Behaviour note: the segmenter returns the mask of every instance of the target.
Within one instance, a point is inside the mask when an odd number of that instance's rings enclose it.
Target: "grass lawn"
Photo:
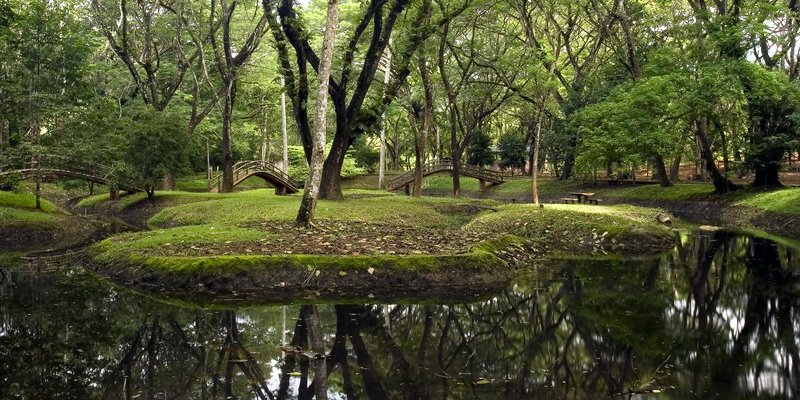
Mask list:
[[[734,202],[734,204],[761,209],[769,211],[789,214],[800,215],[800,188],[784,188],[778,190],[766,192],[764,191],[751,191],[745,194],[741,198]]]
[[[646,185],[611,187],[604,187],[597,192],[603,195],[603,196],[622,200],[642,200],[665,201],[677,201],[699,199],[707,198],[713,194],[714,189],[711,184],[703,183],[677,183],[669,187],[663,187],[654,184]]]
[[[10,207],[22,209],[35,209],[35,195],[31,193],[23,193],[0,191],[0,207]],[[57,207],[53,204],[42,197],[40,200],[41,207],[41,211],[50,213],[57,211]]]
[[[28,193],[21,193],[0,191],[0,226],[5,225],[25,224],[48,225],[59,220],[59,217],[63,215],[55,205],[44,199],[40,199],[41,210],[35,210],[35,195]]]

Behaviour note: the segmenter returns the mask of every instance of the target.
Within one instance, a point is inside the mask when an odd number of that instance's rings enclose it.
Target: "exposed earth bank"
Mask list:
[[[679,218],[700,223],[717,225],[725,227],[740,229],[756,229],[797,240],[800,240],[800,218],[796,215],[722,203],[707,201],[667,201],[645,200],[626,200],[626,203],[644,207],[654,207],[666,210]]]

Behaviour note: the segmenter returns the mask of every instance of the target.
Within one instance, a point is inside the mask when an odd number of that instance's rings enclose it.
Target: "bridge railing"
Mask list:
[[[501,182],[505,180],[508,175],[500,171],[496,171],[469,164],[462,163],[459,170],[464,174],[487,180]],[[452,160],[433,160],[423,165],[423,174],[427,174],[442,171],[453,171],[453,164]],[[388,188],[396,189],[412,181],[414,176],[415,170],[411,170],[393,178],[388,181]]]
[[[39,169],[50,170],[61,170],[80,174],[92,177],[101,178],[106,181],[115,182],[130,189],[135,189],[137,185],[134,179],[114,171],[110,168],[106,167],[99,163],[93,163],[77,160],[73,157],[64,155],[50,154],[18,154],[18,155],[6,158],[0,168],[0,173],[18,170],[35,170]]]
[[[234,164],[233,176],[234,182],[238,182],[242,178],[252,173],[262,171],[267,172],[274,176],[286,184],[296,190],[299,186],[287,173],[273,164],[265,161],[255,160],[250,161],[241,161]],[[216,188],[218,191],[221,190],[222,177],[223,173],[218,173],[211,178],[208,183],[209,189]]]

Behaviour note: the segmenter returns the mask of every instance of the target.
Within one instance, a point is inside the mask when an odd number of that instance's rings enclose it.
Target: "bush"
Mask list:
[[[308,165],[305,158],[305,154],[302,146],[289,146],[288,150],[289,168],[288,175],[300,185],[303,185],[308,175]],[[362,175],[365,173],[364,169],[357,166],[354,158],[350,152],[348,152],[345,158],[341,173],[342,178],[347,178]]]

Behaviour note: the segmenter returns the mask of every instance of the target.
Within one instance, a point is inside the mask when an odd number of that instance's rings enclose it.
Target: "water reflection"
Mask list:
[[[3,270],[0,286],[0,398],[207,399],[246,398],[269,399],[385,399],[537,398],[560,399],[628,398],[796,398],[799,392],[800,252],[767,240],[720,232],[683,237],[679,246],[659,259],[644,261],[573,261],[557,263],[523,279],[488,300],[458,304],[337,305],[317,304],[209,309],[189,308],[139,295],[102,283],[79,269],[57,274]]]

